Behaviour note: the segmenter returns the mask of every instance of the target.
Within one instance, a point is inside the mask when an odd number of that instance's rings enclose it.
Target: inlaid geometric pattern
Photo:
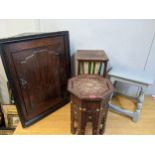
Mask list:
[[[96,99],[100,99],[104,98],[105,93],[110,93],[113,89],[112,85],[110,81],[104,78],[99,77],[101,76],[91,75],[82,75],[75,77],[69,80],[69,83],[68,90],[81,99],[91,99],[89,98]]]

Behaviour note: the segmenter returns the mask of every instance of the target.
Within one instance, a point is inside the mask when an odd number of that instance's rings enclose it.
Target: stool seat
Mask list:
[[[153,76],[149,75],[151,74],[145,71],[133,70],[132,70],[120,68],[114,68],[108,73],[110,77],[111,76],[116,77],[132,81],[139,83],[142,83],[148,85],[152,85],[154,81],[154,80]]]
[[[71,94],[71,101],[72,99],[71,108],[71,131],[74,135],[77,131],[79,135],[80,134],[84,134],[85,132],[85,128],[88,121],[92,122],[93,126],[93,134],[103,134],[105,125],[106,118],[108,107],[108,101],[113,91],[113,87],[110,81],[107,79],[100,76],[94,75],[81,75],[70,79],[68,83],[68,90]]]

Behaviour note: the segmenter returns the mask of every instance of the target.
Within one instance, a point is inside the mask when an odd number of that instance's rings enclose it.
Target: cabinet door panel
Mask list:
[[[18,78],[20,85],[21,91],[24,99],[24,103],[27,109],[27,112],[28,118],[35,117],[33,116],[39,114],[42,110],[46,110],[61,101],[60,89],[59,74],[59,55],[56,55],[54,51],[49,51],[45,49],[34,49],[36,50],[25,51],[19,52],[12,55],[15,66],[15,68]],[[27,53],[27,56],[23,56],[23,52]]]
[[[53,111],[65,104],[68,101],[64,95],[67,91],[66,88],[67,84],[67,80],[69,77],[70,67],[68,62],[69,58],[69,44],[66,40],[68,33],[64,32],[66,33],[58,35],[57,34],[55,38],[52,32],[50,36],[45,38],[39,35],[37,39],[32,37],[31,39],[27,39],[20,41],[13,42],[6,44],[1,43],[2,51],[2,58],[4,65],[8,78],[13,90],[13,92],[23,127],[28,126]]]

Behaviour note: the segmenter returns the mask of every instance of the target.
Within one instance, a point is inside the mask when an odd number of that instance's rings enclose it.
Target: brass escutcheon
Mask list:
[[[99,112],[100,110],[101,109],[96,109],[96,112]]]
[[[86,111],[86,108],[83,108],[82,111]]]
[[[80,112],[82,109],[80,106],[79,108]]]

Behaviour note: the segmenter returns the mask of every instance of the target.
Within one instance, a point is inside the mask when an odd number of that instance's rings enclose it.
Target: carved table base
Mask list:
[[[71,96],[71,101],[72,99],[71,108],[71,130],[72,134],[76,134],[77,132],[80,136],[81,135],[85,134],[85,129],[88,122],[92,122],[92,128],[93,126],[92,133],[93,135],[97,135],[102,134],[104,133],[106,120],[108,108],[108,102],[109,98],[108,96],[105,100],[99,101],[83,101],[77,98],[76,96],[72,95]]]
[[[88,122],[92,122],[93,129],[92,134],[96,135],[97,134],[103,134],[104,132],[106,117],[107,116],[108,104],[109,98],[113,91],[113,86],[111,82],[107,79],[100,76],[94,75],[81,75],[70,79],[68,85],[68,89],[71,94],[71,101],[72,99],[71,108],[71,131],[74,135],[76,133],[81,134],[85,134],[85,129]]]

